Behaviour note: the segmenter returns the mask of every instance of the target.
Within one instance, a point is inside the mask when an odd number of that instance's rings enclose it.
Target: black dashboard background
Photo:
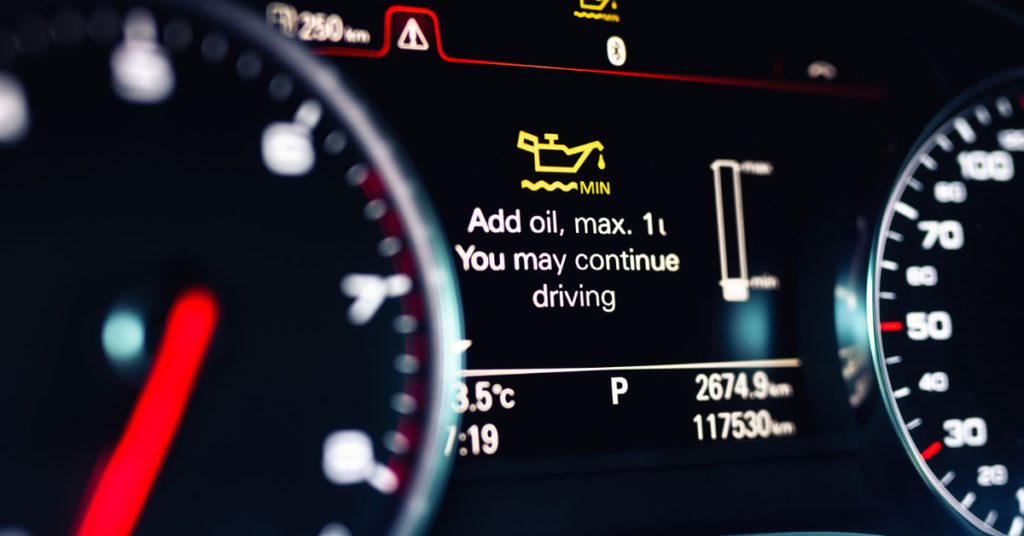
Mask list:
[[[391,54],[382,59],[322,57],[354,81],[405,150],[452,235],[467,217],[444,209],[454,195],[450,171],[463,165],[471,173],[514,163],[488,161],[489,155],[452,145],[508,136],[525,112],[504,102],[547,90],[548,83],[579,91],[591,107],[612,96],[652,116],[664,101],[693,107],[697,123],[712,124],[723,107],[731,120],[746,112],[750,122],[708,138],[696,133],[679,135],[713,151],[761,151],[766,158],[805,151],[812,157],[793,173],[788,189],[812,188],[800,202],[800,230],[789,260],[796,274],[792,341],[804,362],[802,388],[813,433],[785,442],[740,443],[692,449],[527,456],[486,460],[457,460],[433,528],[435,534],[501,534],[624,533],[744,534],[778,531],[843,531],[879,534],[946,534],[969,533],[928,491],[903,452],[873,382],[862,404],[852,407],[836,332],[836,282],[857,281],[884,200],[910,148],[929,122],[951,98],[984,78],[1021,64],[1019,46],[1024,17],[1013,4],[982,0],[750,3],[734,1],[661,3],[620,0],[621,23],[613,27],[581,23],[569,16],[573,2],[546,0],[503,2],[406,1],[402,3],[432,9],[440,21],[445,51],[452,55],[607,69],[602,46],[611,32],[629,42],[629,70],[805,82],[807,63],[826,58],[840,69],[835,85],[868,87],[869,99],[705,84],[623,78],[604,74],[539,72],[508,67],[445,64],[435,55]],[[388,1],[300,0],[298,8],[343,13],[346,23],[369,29],[378,48]],[[499,321],[514,327],[516,315],[495,311]],[[751,131],[771,140],[760,145],[748,141]],[[817,168],[828,183],[807,184]],[[267,2],[244,0],[256,12],[263,12]],[[470,331],[482,319],[466,318]],[[487,91],[467,92],[466,83]],[[647,415],[652,422],[671,415]],[[537,344],[543,337],[514,344]]]
[[[804,81],[808,62],[825,57],[839,68],[837,83],[863,85],[876,89],[882,98],[854,99],[578,73],[539,73],[513,68],[443,64],[438,57],[391,54],[383,59],[329,58],[360,84],[405,145],[450,229],[464,224],[466,214],[445,212],[446,198],[456,195],[451,169],[486,174],[487,166],[512,166],[510,161],[489,162],[478,152],[451,149],[450,143],[495,137],[519,115],[543,115],[514,106],[517,98],[562,84],[580,91],[589,106],[599,106],[602,97],[649,114],[672,93],[680,106],[692,106],[700,121],[714,122],[717,108],[740,108],[749,113],[749,121],[717,139],[692,141],[742,153],[752,132],[775,135],[770,150],[805,151],[830,184],[816,187],[828,195],[800,205],[805,220],[797,253],[797,345],[805,363],[805,385],[815,431],[811,436],[789,442],[728,445],[657,454],[556,456],[515,459],[458,461],[434,530],[438,533],[615,533],[627,531],[713,534],[799,530],[840,530],[887,534],[956,532],[960,526],[926,490],[901,450],[874,387],[859,408],[852,408],[841,371],[833,312],[837,277],[867,261],[863,256],[884,197],[905,153],[928,122],[951,97],[979,80],[1018,64],[1013,50],[1020,27],[1005,7],[983,2],[863,2],[749,5],[740,2],[645,4],[623,1],[620,9],[623,21],[614,29],[572,20],[561,2],[483,3],[417,2],[437,12],[446,54],[530,63],[605,68],[603,55],[595,53],[611,31],[628,41],[630,70]],[[380,36],[386,2],[345,5],[345,16]],[[805,168],[787,187],[805,189],[809,173]],[[305,9],[336,7],[336,3],[303,4]],[[491,320],[467,318],[468,330]],[[514,328],[516,315],[508,314],[504,324]]]

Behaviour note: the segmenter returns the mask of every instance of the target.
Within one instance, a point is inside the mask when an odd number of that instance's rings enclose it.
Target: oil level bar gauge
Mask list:
[[[718,159],[710,165],[713,172],[715,189],[717,225],[721,277],[720,282],[724,300],[732,302],[744,302],[748,300],[750,288],[747,265],[746,242],[740,165],[738,161]],[[736,258],[736,268],[730,266],[729,251],[734,251]],[[735,274],[734,269],[738,271],[738,275],[729,275]]]

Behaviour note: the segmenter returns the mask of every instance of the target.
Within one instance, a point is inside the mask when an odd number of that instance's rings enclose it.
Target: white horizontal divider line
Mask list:
[[[623,366],[591,367],[561,368],[531,368],[509,369],[469,369],[459,372],[462,378],[528,375],[626,371],[692,370],[713,369],[781,368],[799,368],[802,364],[800,358],[781,358],[779,359],[745,360],[710,362]]]

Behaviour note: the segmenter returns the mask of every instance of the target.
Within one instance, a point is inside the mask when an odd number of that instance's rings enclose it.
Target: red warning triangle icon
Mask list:
[[[398,48],[406,50],[424,51],[429,49],[428,42],[421,28],[415,18],[409,18],[402,31],[398,40]]]

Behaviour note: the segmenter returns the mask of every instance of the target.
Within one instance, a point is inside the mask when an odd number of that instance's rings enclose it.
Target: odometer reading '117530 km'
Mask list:
[[[1024,300],[1017,260],[1022,227],[1019,219],[1024,210],[1024,179],[1016,176],[1022,165],[1019,155],[1024,149],[1024,72],[1017,71],[993,80],[954,103],[923,137],[908,160],[890,198],[879,232],[869,299],[877,362],[888,405],[907,449],[930,486],[964,519],[984,533],[1020,536],[1024,531],[1024,421],[1018,412],[1021,391],[1019,349],[1021,306]]]

